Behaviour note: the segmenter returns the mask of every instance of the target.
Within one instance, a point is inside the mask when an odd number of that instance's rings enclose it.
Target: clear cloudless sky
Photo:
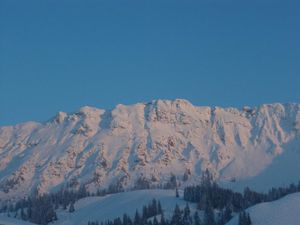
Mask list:
[[[196,0],[42,0],[0,0],[0,125],[10,125],[30,120],[45,121],[60,111],[73,112],[85,105],[111,109],[118,103],[127,104],[149,101],[153,99],[167,99],[184,98],[196,105],[223,106],[241,107],[245,105],[255,106],[263,103],[282,102],[300,102],[300,0],[281,0]]]

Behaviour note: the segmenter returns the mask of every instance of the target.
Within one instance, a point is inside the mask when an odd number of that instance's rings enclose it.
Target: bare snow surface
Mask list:
[[[300,193],[294,193],[296,194],[291,194],[284,197],[278,200],[273,202],[263,203],[256,205],[248,209],[247,212],[249,212],[253,225],[300,225]],[[227,225],[238,225],[238,217],[234,217]]]
[[[6,216],[0,216],[0,225],[37,225],[29,222],[28,222],[20,220],[14,218],[10,218]]]
[[[137,191],[127,192],[109,195],[102,197],[90,197],[82,199],[75,203],[75,213],[63,212],[58,213],[59,220],[54,224],[61,225],[71,225],[75,224],[80,225],[86,225],[90,219],[91,222],[96,220],[103,221],[116,219],[118,217],[122,218],[124,212],[132,218],[133,218],[137,209],[141,215],[142,213],[142,207],[149,204],[154,199],[161,201],[162,208],[167,219],[172,214],[176,204],[178,204],[182,208],[187,204],[184,200],[175,197],[175,192],[172,190],[141,190]],[[196,208],[195,204],[189,204],[191,208]]]

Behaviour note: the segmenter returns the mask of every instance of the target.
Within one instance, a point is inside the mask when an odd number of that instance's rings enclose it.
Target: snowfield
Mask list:
[[[265,203],[258,204],[248,209],[247,212],[249,212],[253,225],[300,225],[300,193],[294,193],[296,194],[291,194],[284,197],[276,201]],[[238,216],[236,216],[226,225],[238,225]]]
[[[142,207],[152,202],[153,198],[160,201],[166,218],[169,218],[172,214],[176,204],[180,205],[180,208],[185,208],[186,202],[180,198],[176,198],[174,190],[139,190],[137,191],[127,192],[114,194],[101,197],[90,197],[82,199],[75,203],[75,212],[73,213],[59,211],[58,216],[58,221],[54,224],[61,225],[87,225],[88,221],[93,221],[97,220],[101,221],[110,220],[116,219],[118,217],[122,217],[124,213],[128,214],[132,219],[137,209],[141,215],[142,213]],[[189,203],[192,213],[197,205]]]
[[[125,212],[127,214],[133,218],[136,210],[142,213],[142,207],[151,202],[153,198],[160,201],[166,218],[170,218],[173,212],[175,205],[178,204],[182,210],[187,203],[181,198],[175,198],[175,192],[171,190],[139,190],[135,191],[113,194],[102,197],[90,197],[79,200],[75,204],[75,212],[71,213],[58,209],[58,220],[52,225],[87,225],[88,221],[99,221],[112,220],[118,217],[122,217]],[[276,201],[258,204],[246,210],[250,213],[253,225],[300,225],[300,193],[294,193],[286,196]],[[35,224],[7,217],[4,215],[0,215],[0,225],[35,225]],[[227,225],[238,225],[238,216],[235,216]],[[196,209],[196,204],[189,203],[192,215]]]
[[[25,221],[20,220],[12,218],[7,217],[5,216],[1,216],[0,214],[0,225],[35,225],[37,224],[27,222]]]
[[[278,156],[277,156],[269,166],[256,176],[250,177],[242,178],[236,182],[221,182],[220,185],[222,186],[236,191],[243,192],[244,188],[248,187],[259,192],[264,192],[269,190],[272,183],[272,187],[285,187],[293,183],[297,184],[300,180],[299,176],[300,166],[300,156],[299,152],[295,151],[287,151]]]

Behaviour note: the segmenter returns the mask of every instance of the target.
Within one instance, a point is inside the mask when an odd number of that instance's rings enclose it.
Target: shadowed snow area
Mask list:
[[[10,218],[6,216],[1,216],[0,214],[0,225],[36,225],[36,224],[20,220],[12,218]]]
[[[273,202],[263,203],[253,206],[246,211],[249,212],[253,225],[300,225],[300,193],[294,193],[296,194],[291,194]],[[234,217],[230,222],[225,225],[238,225],[238,217]]]

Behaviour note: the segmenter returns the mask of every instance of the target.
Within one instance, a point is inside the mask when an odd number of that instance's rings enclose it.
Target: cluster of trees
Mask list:
[[[209,205],[215,209],[223,209],[229,207],[235,212],[239,212],[249,207],[262,202],[267,202],[276,200],[288,194],[294,193],[300,191],[300,181],[298,185],[292,184],[284,189],[283,187],[277,188],[272,188],[269,192],[265,193],[259,193],[250,189],[246,187],[243,193],[235,192],[231,190],[220,187],[214,182],[209,182],[207,183],[202,183],[201,185],[185,187],[184,192],[184,200],[192,202],[197,203],[199,209],[204,210],[207,205]]]
[[[151,179],[144,177],[143,176],[138,178],[135,182],[135,186],[134,186],[133,190],[148,189],[173,189],[179,186],[180,184],[180,183],[175,175],[176,174],[171,173],[170,176],[170,178],[167,182],[163,183],[155,184],[151,183],[154,181],[154,182],[158,180],[154,177]],[[121,190],[124,190],[122,187]]]
[[[191,202],[196,203],[199,210],[204,210],[209,216],[210,224],[216,224],[213,217],[213,211],[216,210],[220,212],[219,219],[217,222],[219,224],[224,224],[230,220],[232,212],[240,213],[240,217],[241,225],[247,225],[251,224],[251,220],[249,215],[244,212],[245,209],[256,204],[263,202],[273,201],[278,199],[286,195],[291,193],[300,192],[300,181],[298,185],[292,184],[288,187],[272,188],[268,193],[259,193],[254,191],[249,188],[245,188],[244,192],[242,193],[232,191],[232,190],[223,188],[217,185],[218,184],[212,180],[214,179],[207,169],[202,178],[200,185],[194,186],[189,186],[184,189],[184,199]]]
[[[152,214],[145,214],[143,210],[142,216],[137,210],[133,219],[132,219],[126,214],[123,215],[123,219],[119,218],[119,217],[115,219],[110,221],[110,220],[103,222],[96,221],[92,222],[90,221],[89,220],[88,225],[190,225],[194,224],[197,225],[202,225],[202,221],[201,220],[198,212],[196,212],[192,217],[190,209],[188,203],[184,209],[185,210],[181,210],[178,205],[176,205],[172,216],[170,220],[165,219],[165,217],[163,212],[158,206],[156,211],[155,209]],[[152,203],[155,201],[157,200],[153,200]],[[151,208],[154,206],[153,203]],[[146,206],[143,207],[144,210]],[[156,214],[153,213],[156,212]]]
[[[250,225],[252,224],[251,219],[249,213],[248,213],[244,211],[243,211],[239,213],[239,218],[238,225]]]
[[[178,205],[176,205],[170,220],[166,219],[162,210],[156,210],[157,214],[146,215],[143,210],[142,216],[137,210],[134,217],[132,219],[126,214],[123,215],[123,219],[119,218],[119,217],[113,220],[108,220],[104,222],[94,221],[89,221],[87,225],[224,225],[223,221],[225,221],[225,217],[231,218],[231,211],[221,211],[215,216],[214,211],[210,208],[205,209],[202,220],[197,209],[192,215],[190,208],[188,203],[182,211]],[[243,225],[249,225],[247,224],[240,224]]]
[[[20,218],[20,219],[43,225],[45,225],[58,219],[55,210],[55,208],[52,202],[52,199],[47,195],[48,196],[32,197],[19,201],[13,206],[14,205],[11,205],[7,207],[6,206],[0,211],[6,211],[8,216],[10,217],[12,216],[16,218]]]
[[[274,201],[290,193],[300,192],[300,181],[298,185],[292,184],[288,187],[272,188],[268,193],[259,193],[247,188],[241,193],[220,187],[215,183],[212,176],[208,171],[204,171],[200,184],[196,186],[189,186],[184,189],[184,200],[190,202],[197,203],[197,208],[203,212],[202,221],[197,211],[194,215],[190,215],[190,210],[188,205],[182,210],[176,206],[171,220],[165,219],[160,202],[154,199],[146,206],[144,206],[141,214],[137,211],[135,217],[131,219],[126,213],[122,219],[118,218],[112,221],[101,223],[101,225],[190,225],[223,225],[231,219],[233,213],[239,213],[239,225],[251,225],[251,220],[249,215],[243,211],[249,207],[262,202]],[[71,189],[66,187],[55,193],[40,195],[36,194],[15,203],[11,203],[6,204],[0,209],[0,213],[7,213],[8,216],[12,216],[24,220],[43,225],[45,225],[53,221],[57,220],[56,209],[60,208],[67,210],[71,213],[75,211],[74,203],[80,199],[89,196],[101,196],[120,191],[120,188],[111,187],[106,190],[97,191],[97,193],[91,193],[86,190],[85,186],[81,186],[78,190]],[[172,175],[168,187],[176,188],[175,196],[179,197],[177,180],[175,175]],[[89,225],[98,225],[100,222],[90,222]],[[156,218],[160,215],[159,219]],[[140,183],[144,184],[144,181]]]
[[[151,203],[148,204],[148,206],[144,206],[143,208],[143,212],[142,217],[145,218],[149,218],[162,213],[162,207],[160,201],[158,201],[155,199],[153,199]]]
[[[84,185],[76,191],[74,190],[62,189],[56,193],[47,194],[41,195],[35,194],[30,197],[20,200],[13,204],[6,204],[1,208],[0,212],[6,212],[8,216],[17,218],[39,224],[45,225],[58,219],[55,210],[60,207],[71,212],[75,212],[74,204],[76,200],[92,195],[85,189]]]
[[[103,189],[99,190],[95,193],[91,193],[86,189],[84,185],[80,186],[78,190],[75,190],[71,185],[67,184],[65,188],[61,188],[58,192],[54,193],[40,195],[36,192],[29,197],[25,198],[13,203],[8,202],[2,205],[0,209],[0,213],[7,213],[8,216],[39,224],[45,225],[58,219],[55,210],[60,207],[64,210],[67,210],[72,213],[76,210],[73,204],[78,200],[90,196],[103,196],[109,194],[120,192],[122,192],[125,190],[119,185],[110,185],[107,189]],[[161,188],[173,187],[176,183],[176,177],[173,175],[170,180],[171,185],[166,186],[161,186]],[[151,188],[148,186],[141,186],[134,188],[136,189]],[[145,212],[152,207],[147,206],[144,210]],[[158,201],[158,207],[161,212],[161,206]],[[150,215],[153,213],[150,209],[149,211]]]

